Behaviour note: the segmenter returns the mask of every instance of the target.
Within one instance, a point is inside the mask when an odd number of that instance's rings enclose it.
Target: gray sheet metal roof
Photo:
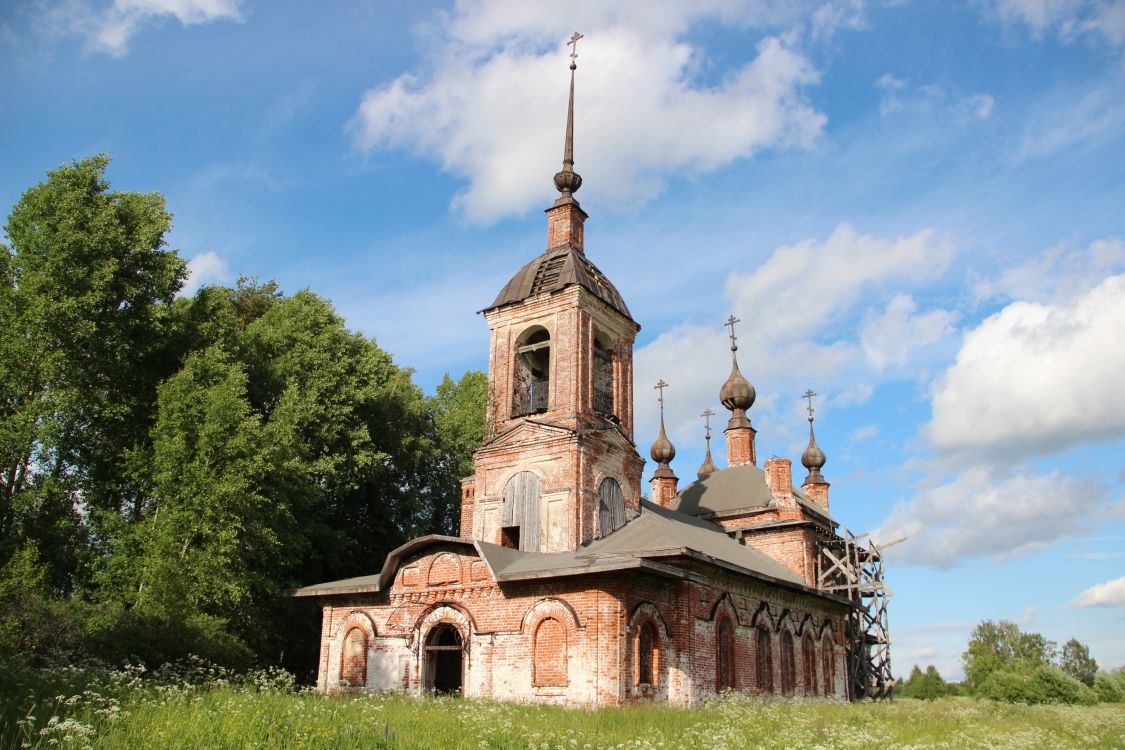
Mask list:
[[[684,488],[670,507],[675,511],[693,516],[703,516],[711,514],[723,515],[738,511],[767,508],[773,499],[763,469],[751,464],[745,464],[716,471]],[[793,489],[794,496],[799,504],[814,515],[836,524],[822,507],[810,500],[798,490]]]
[[[631,315],[620,293],[608,279],[584,254],[569,246],[564,246],[549,251],[536,258],[519,270],[505,286],[487,310],[519,302],[542,293],[558,291],[572,284],[576,284],[586,289],[631,320]]]
[[[433,535],[414,540],[390,553],[381,574],[308,586],[295,592],[294,596],[325,596],[379,591],[393,580],[398,564],[410,554],[432,545],[454,543],[473,547],[485,562],[494,579],[499,582],[556,578],[623,570],[642,570],[658,575],[680,578],[689,577],[689,572],[663,561],[673,557],[691,557],[790,587],[811,591],[801,577],[764,553],[735,541],[712,523],[643,501],[641,514],[614,532],[573,552],[553,553],[524,552],[485,542]]]

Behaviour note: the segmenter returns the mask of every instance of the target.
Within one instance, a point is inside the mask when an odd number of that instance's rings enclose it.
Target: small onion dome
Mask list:
[[[809,444],[802,456],[802,464],[805,466],[809,473],[804,483],[825,483],[820,471],[826,462],[826,457],[823,451],[816,442],[813,428],[812,419],[810,419],[810,437]]]
[[[652,446],[649,454],[656,463],[663,465],[669,464],[674,458],[676,454],[675,447],[668,438],[666,434],[662,417],[659,436]]]
[[[712,459],[708,442],[708,445],[704,462],[696,473],[699,480],[702,480],[716,471],[716,467]]]

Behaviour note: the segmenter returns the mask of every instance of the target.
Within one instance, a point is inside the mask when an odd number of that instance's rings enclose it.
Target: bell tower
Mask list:
[[[571,38],[570,89],[562,170],[553,177],[560,195],[547,210],[547,250],[518,271],[483,312],[490,329],[489,387],[486,442],[474,453],[475,475],[462,483],[461,536],[535,552],[569,551],[613,531],[639,510],[642,461],[633,440],[633,345],[638,329],[617,289],[584,254],[584,223],[587,216],[574,196],[583,181],[573,168],[574,88],[578,40],[583,37],[576,32]]]

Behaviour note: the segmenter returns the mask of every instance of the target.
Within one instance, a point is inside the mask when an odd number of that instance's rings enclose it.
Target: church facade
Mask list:
[[[547,250],[517,272],[484,312],[490,331],[487,436],[474,455],[475,474],[463,481],[459,536],[422,536],[393,551],[376,574],[304,587],[295,596],[316,597],[323,606],[318,685],[322,690],[441,691],[476,697],[589,706],[643,701],[694,704],[728,690],[754,695],[848,698],[849,640],[845,631],[854,606],[847,599],[817,587],[817,543],[835,535],[821,453],[812,435],[803,459],[809,475],[795,488],[789,459],[772,458],[759,468],[749,414],[756,392],[738,369],[734,318],[731,325],[732,372],[718,396],[730,415],[726,429],[727,467],[717,469],[709,451],[697,479],[682,489],[670,465],[676,453],[662,426],[649,454],[658,465],[649,483],[651,501],[642,498],[642,458],[635,443],[633,421],[633,344],[639,328],[615,287],[585,255],[584,212],[574,196],[582,181],[573,168],[573,63],[563,169],[554,177],[560,196],[548,210]]]

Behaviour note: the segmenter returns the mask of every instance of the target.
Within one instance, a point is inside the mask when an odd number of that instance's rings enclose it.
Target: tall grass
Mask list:
[[[1125,748],[1125,706],[1016,706],[964,698],[872,704],[758,702],[732,697],[695,709],[641,706],[589,710],[453,699],[352,694],[327,696],[295,688],[282,673],[258,673],[242,679],[197,665],[195,673],[189,669],[142,677],[138,669],[104,673],[75,683],[73,692],[39,696],[4,714],[6,725],[0,745],[7,747],[136,748],[421,748],[573,750],[591,748],[647,749],[704,748],[716,750],[815,748],[907,750],[917,748],[1077,748]]]

